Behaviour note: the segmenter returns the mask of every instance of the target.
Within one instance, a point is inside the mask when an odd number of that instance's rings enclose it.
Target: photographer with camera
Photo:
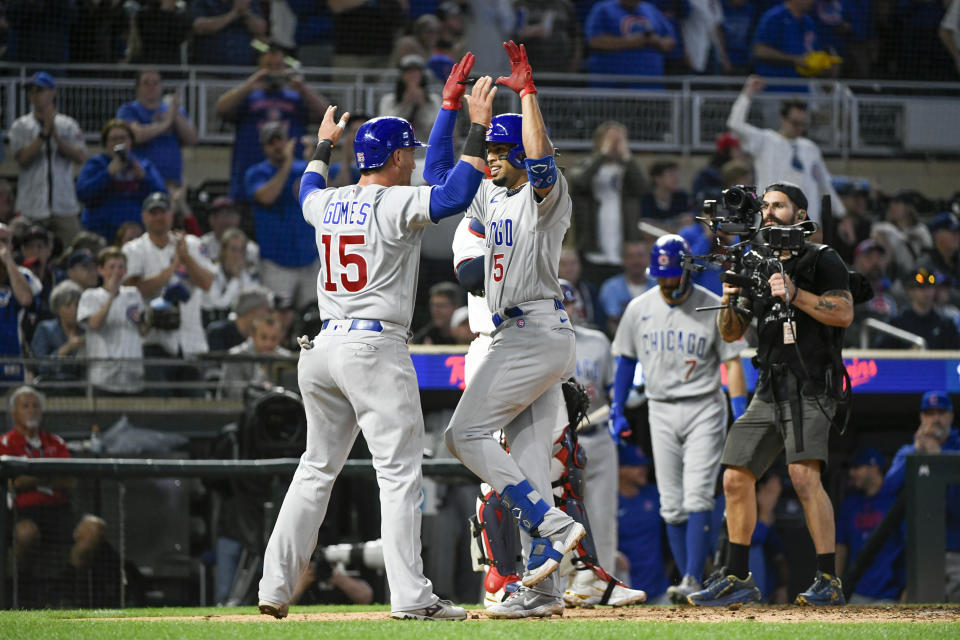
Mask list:
[[[77,178],[76,192],[79,199],[84,205],[81,221],[84,228],[99,234],[109,241],[113,239],[122,224],[129,221],[140,222],[141,203],[151,192],[165,192],[166,188],[162,177],[149,160],[138,158],[132,151],[135,136],[128,122],[118,119],[112,119],[106,123],[101,132],[101,142],[105,151],[92,157],[84,164]]]
[[[760,372],[756,392],[745,413],[730,427],[721,461],[726,467],[723,478],[730,545],[725,568],[700,591],[688,596],[691,605],[718,606],[759,601],[761,596],[748,569],[749,547],[757,520],[756,483],[784,448],[792,483],[805,512],[807,525],[817,551],[817,572],[812,586],[795,599],[799,605],[840,605],[845,603],[840,579],[835,574],[835,525],[832,504],[821,483],[820,472],[827,461],[829,433],[838,404],[844,372],[841,352],[843,330],[853,320],[853,299],[847,267],[833,249],[804,240],[812,229],[792,226],[807,220],[807,198],[798,186],[784,182],[768,185],[759,204],[749,192],[748,215],[762,214],[762,222],[744,262],[753,266],[748,274],[725,273],[722,302],[725,306],[718,315],[717,324],[724,341],[735,341],[744,334],[752,318],[757,318],[759,341],[755,365]],[[770,255],[759,261],[747,260],[757,253]]]
[[[221,96],[216,103],[216,113],[218,117],[234,123],[236,132],[231,162],[230,187],[229,196],[237,203],[248,203],[250,199],[244,187],[244,177],[248,168],[266,159],[260,143],[260,129],[269,122],[278,121],[286,124],[289,136],[297,140],[294,157],[301,158],[303,151],[299,141],[304,134],[307,122],[321,120],[327,107],[327,100],[309,88],[303,78],[287,65],[287,59],[282,48],[271,43],[259,58],[259,68],[241,84]]]

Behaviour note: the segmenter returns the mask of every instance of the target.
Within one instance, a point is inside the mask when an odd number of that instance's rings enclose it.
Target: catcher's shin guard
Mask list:
[[[511,582],[519,581],[520,565],[520,548],[519,531],[515,520],[510,512],[502,503],[499,495],[488,485],[481,484],[481,493],[477,501],[476,515],[470,517],[472,536],[471,548],[474,570],[480,572],[487,571],[484,586],[489,593],[495,593]]]

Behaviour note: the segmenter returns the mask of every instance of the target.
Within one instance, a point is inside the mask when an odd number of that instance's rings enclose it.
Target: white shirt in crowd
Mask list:
[[[718,39],[717,27],[723,23],[724,16],[721,2],[717,0],[690,0],[690,13],[681,25],[683,41],[686,50],[688,61],[692,69],[699,73],[706,71],[710,51],[712,46],[716,46]]]
[[[216,265],[213,280],[209,290],[202,292],[202,309],[207,310],[231,310],[240,291],[248,287],[259,284],[259,279],[246,270],[242,271],[239,277],[229,278],[224,272],[221,265]]]
[[[587,258],[594,263],[616,265],[622,264],[622,248],[623,244],[622,231],[622,191],[625,166],[620,163],[606,163],[601,166],[593,177],[592,186],[593,197],[597,205],[597,228],[603,230],[597,237],[599,251],[587,254]]]
[[[753,156],[756,185],[760,195],[766,186],[778,182],[790,182],[800,187],[808,201],[807,217],[820,224],[821,197],[827,194],[831,196],[832,214],[836,217],[842,217],[846,214],[843,205],[831,182],[831,177],[817,144],[808,138],[800,137],[792,140],[771,129],[760,129],[746,122],[752,98],[742,93],[735,101],[726,124],[740,139],[742,149]]]
[[[51,136],[40,153],[30,165],[20,168],[15,209],[22,215],[32,220],[46,219],[52,215],[69,216],[78,214],[81,208],[77,196],[74,182],[73,161],[57,152],[57,141]],[[15,154],[38,137],[43,127],[32,112],[17,119],[9,130],[10,151]],[[62,113],[56,113],[54,119],[54,125],[58,137],[86,149],[82,131],[76,120]]]
[[[104,358],[109,360],[91,362],[88,369],[90,383],[97,388],[112,392],[137,393],[144,389],[144,373],[142,339],[139,329],[140,321],[145,308],[144,300],[139,290],[132,286],[121,286],[98,330],[92,330],[86,322],[101,309],[109,297],[109,293],[103,286],[85,290],[78,303],[77,321],[86,328],[86,346],[87,356],[93,359]]]
[[[166,331],[151,329],[142,342],[146,345],[159,345],[172,355],[189,355],[209,351],[201,317],[202,291],[191,282],[185,268],[181,265],[170,279],[168,284],[183,283],[192,293],[188,301],[180,304],[180,326],[178,330]],[[122,249],[127,259],[127,277],[149,278],[167,268],[174,257],[176,242],[172,233],[166,246],[162,248],[156,246],[151,240],[149,234],[145,234],[125,244]],[[187,234],[186,241],[188,252],[198,264],[212,273],[217,269],[203,253],[199,238]],[[163,291],[162,287],[147,303],[161,295]]]
[[[201,236],[200,241],[206,256],[214,263],[218,263],[221,249],[221,244],[212,230]],[[246,245],[246,254],[245,261],[248,269],[254,272],[258,269],[260,261],[260,254],[259,245],[254,241],[248,239]]]

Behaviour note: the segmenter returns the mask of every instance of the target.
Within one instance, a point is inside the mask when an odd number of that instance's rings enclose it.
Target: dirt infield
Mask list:
[[[950,605],[908,606],[849,606],[837,608],[819,608],[788,606],[758,606],[719,608],[671,607],[643,607],[579,609],[566,609],[563,619],[632,620],[646,622],[716,622],[747,621],[787,623],[814,622],[844,623],[889,622],[960,622],[960,606]],[[304,622],[387,620],[390,613],[383,611],[371,612],[313,613],[291,613],[285,620],[276,620],[277,625]],[[189,617],[135,618],[121,618],[125,620],[171,620],[229,622],[270,622],[271,618],[260,615],[246,615],[227,614]],[[488,619],[482,610],[469,610],[468,621]],[[562,620],[554,616],[553,621]]]

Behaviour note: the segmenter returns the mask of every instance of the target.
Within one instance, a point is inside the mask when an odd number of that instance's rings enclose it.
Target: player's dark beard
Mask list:
[[[493,185],[500,187],[506,186],[508,178],[505,172],[509,162],[507,154],[502,154],[497,157],[497,159],[501,164],[500,172],[498,176],[492,179]]]

